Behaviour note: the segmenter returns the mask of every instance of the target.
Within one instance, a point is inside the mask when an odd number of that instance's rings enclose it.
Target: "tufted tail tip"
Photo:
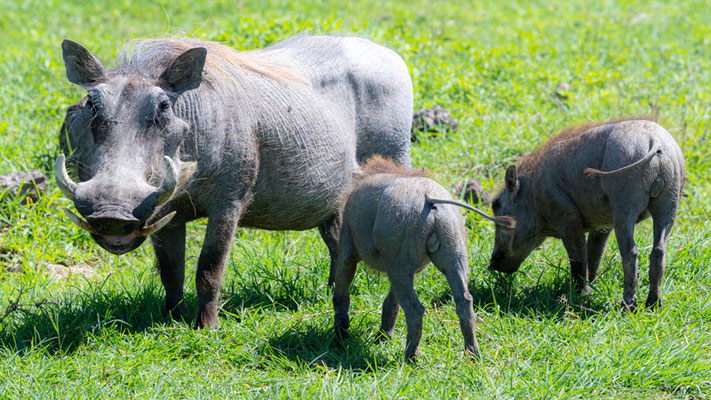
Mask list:
[[[502,216],[500,217],[496,217],[495,221],[494,222],[498,225],[511,229],[515,228],[516,224],[515,220],[511,217],[507,216]]]
[[[593,168],[586,168],[584,171],[584,172],[588,177],[593,178],[598,178],[604,175],[605,174],[601,171]]]

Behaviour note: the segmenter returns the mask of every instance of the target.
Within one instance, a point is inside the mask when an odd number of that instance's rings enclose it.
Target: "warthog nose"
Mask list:
[[[141,227],[142,222],[130,214],[114,211],[113,211],[92,214],[86,218],[87,222],[100,234],[110,236],[124,236],[136,231]]]
[[[118,219],[104,218],[87,218],[87,222],[100,234],[110,236],[124,236],[136,231],[140,228],[141,224],[139,220],[131,221]]]

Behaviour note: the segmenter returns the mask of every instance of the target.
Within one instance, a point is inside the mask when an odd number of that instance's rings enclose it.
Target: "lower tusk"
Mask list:
[[[166,226],[170,222],[177,212],[173,211],[162,218],[155,223],[149,226],[143,228],[138,232],[137,236],[142,237],[147,236],[156,232]]]
[[[92,234],[96,234],[96,232],[88,223],[68,209],[67,208],[63,208],[64,213],[65,213],[70,220],[79,227],[87,231]]]

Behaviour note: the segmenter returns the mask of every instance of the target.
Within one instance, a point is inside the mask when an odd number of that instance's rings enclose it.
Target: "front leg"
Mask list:
[[[199,259],[196,274],[197,308],[196,329],[208,327],[219,327],[217,312],[221,282],[225,263],[229,255],[230,249],[238,223],[241,207],[238,205],[233,207],[218,210],[210,213],[204,242]]]
[[[338,255],[339,237],[341,229],[341,224],[339,215],[337,213],[335,216],[324,223],[318,226],[320,234],[328,249],[330,258],[330,265],[328,283],[328,287],[332,288],[335,281],[335,270],[338,259]]]
[[[603,255],[611,230],[607,229],[598,230],[589,232],[587,240],[587,251],[588,261],[587,278],[590,283],[594,282],[596,279]]]
[[[576,290],[580,293],[589,293],[591,290],[587,283],[587,273],[588,263],[586,251],[586,240],[584,231],[576,229],[574,230],[568,230],[562,237],[563,242],[569,257],[570,262],[571,274]]]
[[[151,239],[157,259],[157,266],[166,294],[165,304],[166,310],[174,320],[181,320],[181,312],[185,309],[185,305],[183,301],[183,289],[185,273],[185,244],[186,226],[184,222],[180,224],[166,227],[152,235]]]
[[[557,221],[556,229],[556,233],[562,240],[568,254],[570,262],[571,276],[574,283],[576,291],[580,293],[589,293],[591,290],[587,283],[588,256],[587,258],[585,231],[582,225],[583,218],[579,209],[573,199],[554,181],[543,182],[553,188],[546,193],[549,194],[548,205],[548,213],[547,218],[552,221]]]
[[[376,341],[384,341],[392,338],[394,329],[400,309],[400,307],[391,284],[391,287],[383,303],[381,319],[381,326]]]
[[[333,294],[334,316],[334,331],[337,341],[349,338],[348,330],[350,323],[349,315],[350,299],[350,289],[356,270],[358,260],[355,255],[348,229],[343,229],[340,236],[339,251],[339,255],[336,261],[333,275],[334,281]]]

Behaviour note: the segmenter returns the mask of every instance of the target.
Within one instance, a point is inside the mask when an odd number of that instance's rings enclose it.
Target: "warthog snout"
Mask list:
[[[517,271],[522,263],[521,261],[518,261],[506,256],[500,251],[495,251],[492,255],[489,267],[490,270],[502,272],[507,273],[512,273]]]
[[[86,221],[98,232],[100,232],[104,235],[116,235],[114,236],[126,235],[137,230],[141,226],[143,221],[124,211],[124,209],[116,208],[118,209],[109,209],[93,213],[86,217]]]
[[[177,185],[177,169],[174,162],[168,156],[164,157],[166,173],[161,186],[156,188],[146,184],[128,188],[99,184],[89,181],[77,184],[69,176],[66,170],[64,154],[60,154],[55,163],[55,178],[60,189],[65,196],[74,202],[79,212],[85,219],[65,208],[65,214],[79,227],[89,232],[102,247],[114,254],[123,254],[140,246],[148,235],[156,232],[166,226],[177,212],[171,212],[151,224],[147,224],[155,215],[155,210],[167,202],[174,193]]]

